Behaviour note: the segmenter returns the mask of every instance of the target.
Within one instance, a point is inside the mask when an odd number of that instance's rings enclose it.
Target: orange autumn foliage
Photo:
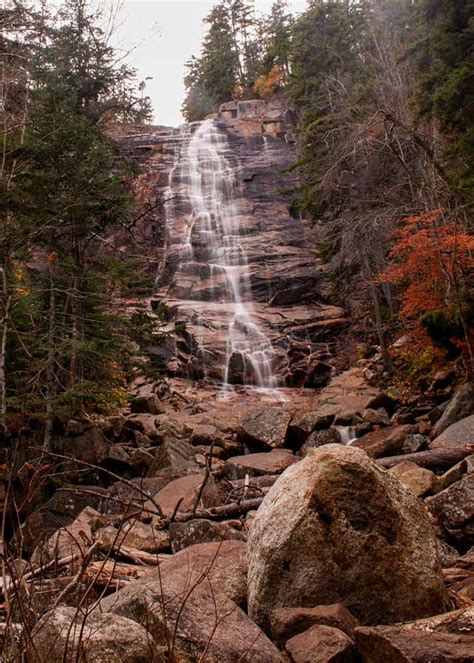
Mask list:
[[[455,298],[457,293],[465,288],[474,267],[474,237],[466,232],[455,220],[451,220],[444,210],[437,209],[404,219],[402,226],[394,234],[395,243],[388,256],[392,264],[378,277],[377,282],[390,282],[401,285],[401,316],[405,318],[415,318],[427,312],[460,304]]]
[[[257,78],[254,84],[254,92],[262,98],[266,98],[275,92],[281,87],[285,77],[284,68],[278,65],[274,65],[268,73]]]

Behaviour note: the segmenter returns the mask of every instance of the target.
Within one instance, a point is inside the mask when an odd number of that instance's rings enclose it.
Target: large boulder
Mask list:
[[[392,476],[395,476],[418,497],[422,497],[428,494],[436,491],[437,485],[437,477],[433,472],[425,468],[419,467],[417,464],[410,461],[404,461],[392,467],[389,471]]]
[[[146,524],[139,521],[131,522],[127,522],[120,530],[110,525],[98,529],[94,534],[94,539],[99,542],[101,550],[107,552],[113,549],[130,548],[153,554],[167,550],[171,547],[170,537],[167,532],[156,528],[151,524]]]
[[[389,623],[431,615],[444,610],[445,598],[435,536],[426,509],[401,483],[379,467],[360,449],[338,445],[327,445],[310,453],[299,463],[287,469],[270,490],[259,509],[249,534],[248,546],[249,564],[249,614],[259,624],[268,630],[271,612],[278,607],[310,607],[322,604],[341,602],[364,624]]]
[[[199,468],[195,461],[195,449],[187,441],[177,438],[167,438],[157,449],[154,460],[151,464],[147,474],[148,477],[158,476],[165,471],[170,478],[177,478],[198,472]]]
[[[105,614],[95,613],[86,620],[75,607],[60,607],[45,614],[37,624],[27,647],[27,660],[33,663],[63,663],[71,661],[85,661],[93,663],[144,663],[151,660],[161,663],[165,663],[164,651],[157,647],[144,627],[134,621],[115,614]]]
[[[288,428],[291,418],[290,414],[278,408],[272,408],[265,405],[258,405],[248,411],[244,417],[238,431],[238,439],[252,449],[268,451],[269,450],[284,447],[286,439]]]
[[[461,386],[452,399],[448,404],[441,417],[434,426],[432,432],[433,437],[439,436],[450,426],[461,420],[474,414],[474,385],[471,381]]]
[[[301,448],[301,455],[304,456],[311,450],[328,444],[339,444],[343,442],[339,430],[335,427],[324,430],[316,430],[311,433]]]
[[[228,540],[203,543],[190,546],[180,551],[162,563],[159,571],[153,571],[148,577],[152,580],[158,580],[159,576],[170,575],[178,571],[184,571],[187,575],[189,582],[197,582],[201,576],[205,576],[210,584],[218,589],[237,605],[245,607],[247,600],[247,572],[248,568],[246,543],[241,541]]]
[[[166,411],[159,398],[156,394],[151,394],[134,397],[131,402],[130,407],[132,413],[150,413],[156,415],[162,414]]]
[[[317,411],[304,411],[296,414],[290,422],[288,434],[292,446],[301,446],[313,431],[323,429],[328,427],[334,422],[334,414],[322,414]]]
[[[458,448],[469,445],[474,445],[474,415],[470,416],[460,420],[446,428],[443,432],[432,441],[429,446],[431,449],[446,448],[444,449],[454,448]]]
[[[245,544],[233,541],[225,541],[221,543],[210,543],[185,549],[141,579],[129,583],[125,588],[103,600],[98,610],[110,614],[120,615],[145,626],[153,641],[159,647],[172,645],[172,660],[185,661],[205,661],[209,663],[233,663],[247,660],[253,663],[283,663],[284,659],[277,649],[264,634],[226,594],[229,589],[228,577],[235,573],[241,588],[245,582]],[[202,553],[202,562],[195,551],[198,547]],[[242,570],[233,570],[236,566]]]
[[[221,494],[218,486],[212,475],[207,478],[201,495],[199,496],[205,478],[203,474],[195,474],[179,478],[172,481],[154,495],[153,501],[146,502],[145,507],[150,511],[155,510],[157,504],[165,518],[169,518],[175,513],[184,513],[191,512],[194,508],[219,506],[221,499]],[[199,504],[195,503],[199,497]]]
[[[54,443],[54,451],[68,457],[69,461],[65,462],[65,466],[68,471],[77,470],[81,471],[83,477],[87,469],[90,473],[90,468],[82,463],[93,465],[99,465],[108,455],[108,451],[110,444],[100,429],[96,426],[90,426],[84,430],[81,434],[55,438]]]
[[[379,458],[385,456],[396,455],[402,452],[402,447],[408,436],[412,432],[412,427],[408,425],[403,425],[380,429],[366,434],[352,442],[352,445],[362,449],[372,458]]]

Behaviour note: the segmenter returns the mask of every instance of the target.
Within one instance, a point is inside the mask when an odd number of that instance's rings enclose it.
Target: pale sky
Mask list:
[[[115,45],[126,50],[136,47],[128,58],[128,62],[137,69],[140,80],[152,77],[147,83],[147,93],[151,98],[155,112],[155,123],[165,125],[176,126],[183,122],[180,109],[184,96],[183,78],[185,71],[185,62],[193,55],[198,55],[206,26],[201,23],[217,0],[123,0],[123,8],[121,14],[121,23],[114,38]],[[306,4],[306,0],[293,0],[288,3],[293,13],[304,11]],[[256,0],[255,5],[257,11],[269,12],[273,0]]]

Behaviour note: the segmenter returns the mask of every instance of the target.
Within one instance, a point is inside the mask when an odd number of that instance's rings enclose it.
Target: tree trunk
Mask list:
[[[367,256],[364,257],[364,265],[365,279],[368,284],[368,286],[372,302],[375,321],[375,325],[381,351],[383,363],[385,368],[390,374],[394,374],[394,367],[387,348],[384,335],[382,316],[381,314],[379,298],[376,287],[372,282],[371,270],[369,264]]]
[[[79,336],[77,302],[77,288],[78,286],[77,277],[74,277],[71,290],[71,323],[72,327],[71,332],[71,354],[69,376],[69,386],[71,390],[75,387],[77,375],[77,349]]]
[[[396,456],[380,458],[375,461],[386,469],[393,467],[402,462],[409,461],[414,463],[421,467],[435,471],[446,471],[469,455],[473,452],[472,446],[464,445],[457,448],[442,448],[434,449]]]
[[[0,426],[5,434],[6,430],[6,349],[11,299],[8,293],[8,289],[5,268],[0,266],[0,273],[2,281],[3,314],[2,318],[1,327],[0,356]]]
[[[55,386],[55,372],[54,368],[55,356],[56,307],[56,293],[54,285],[54,270],[53,261],[49,265],[50,287],[49,320],[49,326],[47,348],[46,389],[45,402],[46,421],[43,444],[46,451],[51,451],[52,447],[53,421],[53,402],[56,391]]]

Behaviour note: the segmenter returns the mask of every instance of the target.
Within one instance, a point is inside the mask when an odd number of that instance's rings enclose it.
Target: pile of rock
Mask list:
[[[378,393],[363,380],[358,369],[337,378],[322,392],[316,408],[292,413],[291,404],[252,406],[240,416],[230,409],[215,413],[172,410],[152,393],[131,403],[131,413],[96,423],[71,421],[55,442],[55,475],[60,471],[70,480],[29,513],[9,544],[12,553],[2,591],[7,595],[15,628],[4,628],[5,651],[12,655],[25,650],[30,661],[283,661],[304,662],[471,661],[474,644],[474,557],[471,546],[474,511],[474,402],[472,385],[464,385],[443,408],[402,412],[395,392]]]

